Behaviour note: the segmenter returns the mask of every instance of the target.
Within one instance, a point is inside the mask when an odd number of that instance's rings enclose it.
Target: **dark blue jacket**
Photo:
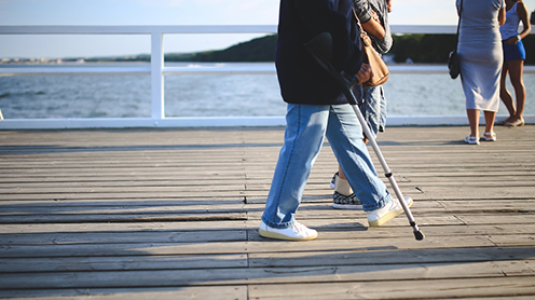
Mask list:
[[[352,0],[281,0],[278,30],[278,38],[276,52],[276,68],[282,95],[285,102],[297,104],[304,104],[323,105],[348,103],[339,86],[313,59],[303,45],[319,34],[326,31],[332,35],[333,41],[333,66],[349,77],[357,73],[361,66],[360,38],[358,36],[352,10],[353,5]],[[355,86],[353,90],[358,100],[361,96],[361,86]]]

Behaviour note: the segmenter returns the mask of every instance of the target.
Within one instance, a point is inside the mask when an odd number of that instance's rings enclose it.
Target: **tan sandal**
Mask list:
[[[512,127],[523,126],[525,123],[524,119],[518,119],[517,121],[511,122],[506,122],[505,125],[509,127]]]
[[[492,142],[496,141],[496,134],[493,132],[486,132],[482,137],[481,139],[485,141],[492,141]]]

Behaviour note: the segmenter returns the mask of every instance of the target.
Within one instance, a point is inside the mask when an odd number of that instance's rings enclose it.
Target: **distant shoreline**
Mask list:
[[[403,35],[394,35],[394,44],[389,53],[384,56],[386,63],[403,63],[412,61],[416,64],[446,64],[450,53],[455,46],[455,35],[451,34],[407,34]],[[237,44],[225,49],[190,53],[164,53],[164,62],[213,63],[218,62],[237,63],[274,62],[277,37],[276,33]],[[0,65],[19,64],[74,65],[81,65],[89,63],[137,63],[150,62],[151,54],[133,55],[90,57],[52,58],[0,58]],[[522,39],[528,55],[524,65],[535,65],[535,56],[530,55],[535,47],[535,34]]]

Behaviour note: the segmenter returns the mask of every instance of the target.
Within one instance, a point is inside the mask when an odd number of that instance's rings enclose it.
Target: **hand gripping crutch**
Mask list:
[[[356,98],[351,90],[356,81],[351,82],[343,77],[341,73],[334,68],[331,64],[332,54],[332,37],[328,32],[324,32],[305,44],[305,47],[320,66],[328,72],[340,85],[344,94],[354,111],[363,130],[379,160],[390,183],[414,231],[415,238],[419,241],[423,240],[425,236],[417,225],[409,207],[407,205],[404,200],[405,199],[395,179],[393,174],[390,170],[363,116],[358,107]]]

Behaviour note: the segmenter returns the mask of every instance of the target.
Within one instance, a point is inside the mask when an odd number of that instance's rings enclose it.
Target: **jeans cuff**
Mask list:
[[[264,216],[262,216],[261,220],[268,226],[272,228],[279,229],[285,229],[290,227],[296,222],[295,219],[293,219],[287,222],[279,223],[274,222],[268,219]]]
[[[380,200],[377,204],[373,205],[369,205],[363,204],[363,210],[366,211],[372,211],[383,207],[388,203],[393,200],[391,195],[389,193],[384,199]]]

